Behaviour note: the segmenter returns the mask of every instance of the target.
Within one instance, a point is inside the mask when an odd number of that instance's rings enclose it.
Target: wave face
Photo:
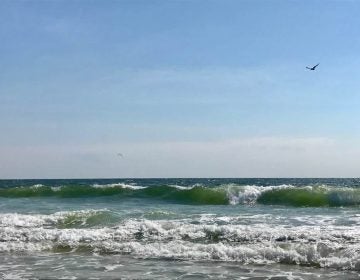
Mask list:
[[[53,187],[45,186],[19,187],[4,189],[0,189],[0,197],[14,198],[27,197],[52,197],[69,198],[88,197],[117,196],[120,198],[149,198],[162,199],[168,201],[172,201],[180,203],[208,204],[212,205],[223,204],[228,204],[228,201],[226,193],[223,188],[208,188],[199,186],[188,188],[183,188],[175,186],[162,186],[150,187],[130,186],[119,184],[107,185],[102,186],[98,185],[88,186],[69,186]]]
[[[324,185],[304,186],[298,186],[285,184],[281,185],[268,186],[226,184],[215,186],[208,186],[200,184],[194,184],[189,186],[173,185],[164,185],[142,186],[134,184],[117,183],[107,184],[77,185],[47,186],[40,184],[29,186],[24,186],[4,188],[0,188],[0,197],[9,198],[42,197],[74,198],[89,197],[100,197],[113,196],[120,199],[131,198],[164,200],[163,201],[181,204],[218,205],[228,205],[245,204],[252,205],[256,204],[271,205],[280,205],[298,207],[325,207],[360,206],[360,188],[354,187],[341,187]]]

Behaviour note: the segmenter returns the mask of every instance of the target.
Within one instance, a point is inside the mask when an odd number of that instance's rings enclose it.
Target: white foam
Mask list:
[[[176,185],[172,184],[174,185],[168,185],[171,187],[181,190],[190,190],[194,188],[203,187],[204,187],[204,185],[199,183],[194,184],[189,186]]]
[[[292,185],[286,185],[268,186],[246,185],[227,184],[229,185],[225,185],[221,186],[226,190],[229,201],[229,203],[233,205],[240,204],[248,204],[250,205],[255,204],[258,198],[262,193],[274,190],[287,189],[296,188]]]
[[[256,201],[263,193],[276,190],[291,189],[303,189],[311,191],[313,190],[326,191],[335,190],[344,191],[344,188],[340,189],[332,188],[328,186],[324,185],[314,186],[305,186],[299,187],[292,185],[285,184],[281,185],[266,186],[252,185],[244,185],[228,184],[220,186],[227,192],[228,199],[230,204],[234,205],[239,204],[246,204],[251,205],[256,203]]]
[[[191,186],[187,186],[175,185],[171,185],[169,186],[180,190],[190,190],[194,188],[195,187],[196,187],[195,185]]]
[[[42,184],[36,184],[34,185],[33,185],[29,188],[35,189],[40,188],[45,186]]]
[[[169,258],[178,259],[236,261],[244,263],[292,263],[342,269],[360,270],[360,228],[356,226],[341,226],[328,222],[321,223],[317,226],[301,224],[290,228],[286,223],[273,225],[257,220],[250,225],[233,223],[242,217],[215,216],[211,214],[198,216],[198,223],[193,223],[195,219],[168,220],[127,219],[112,227],[74,228],[58,228],[57,225],[70,217],[76,217],[80,221],[107,209],[101,210],[71,211],[59,212],[47,215],[0,214],[0,252],[40,251],[53,249],[62,246],[75,250],[85,245],[92,252],[130,254],[143,258]]]
[[[70,211],[62,211],[49,215],[34,214],[32,215],[28,214],[8,213],[0,214],[0,228],[5,227],[24,227],[28,228],[45,226],[43,227],[53,226],[60,222],[62,222],[66,219],[70,217],[76,217],[80,220],[86,219],[92,216],[104,212],[108,211],[105,207],[105,209],[92,210],[92,209],[88,210]]]
[[[111,184],[93,184],[92,187],[97,188],[118,188],[131,189],[136,190],[143,189],[147,188],[147,187],[135,185],[135,184],[116,183],[115,183]]]

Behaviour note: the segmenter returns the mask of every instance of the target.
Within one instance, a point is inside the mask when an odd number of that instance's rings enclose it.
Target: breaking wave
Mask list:
[[[291,229],[285,225],[278,225],[274,227],[261,223],[253,225],[228,224],[220,225],[209,221],[195,224],[185,220],[162,220],[128,219],[106,226],[99,226],[101,218],[105,216],[110,217],[112,212],[105,210],[95,210],[60,212],[49,215],[0,214],[0,252],[29,252],[38,251],[91,253],[104,254],[129,254],[139,258],[162,258],[182,260],[216,260],[258,264],[275,263],[294,264],[352,270],[360,270],[360,237],[358,228],[349,226],[338,227],[326,226],[326,228],[302,225]]]
[[[18,187],[4,188],[0,189],[0,197],[14,198],[27,197],[51,197],[68,198],[89,197],[116,196],[120,198],[127,198],[158,199],[181,204],[219,205],[236,204],[249,204],[282,205],[300,207],[325,207],[356,206],[360,206],[360,189],[348,187],[332,187],[323,185],[317,186],[305,186],[301,187],[289,185],[268,186],[240,185],[230,184],[213,187],[209,187],[197,184],[192,186],[181,186],[173,185],[153,186],[149,187],[119,183],[102,185],[68,185],[55,187],[40,185],[36,185],[29,187]]]

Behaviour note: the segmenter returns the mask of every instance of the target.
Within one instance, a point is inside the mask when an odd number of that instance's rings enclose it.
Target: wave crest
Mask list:
[[[215,187],[208,187],[200,185],[186,186],[168,185],[147,187],[120,183],[115,184],[99,185],[69,185],[58,187],[39,185],[31,187],[17,187],[0,189],[0,197],[18,198],[21,197],[54,197],[65,198],[88,197],[115,196],[122,198],[131,198],[154,199],[165,200],[170,202],[184,204],[217,205],[230,205],[243,204],[252,205],[257,203],[267,205],[284,205],[298,207],[319,207],[360,206],[360,189],[347,187],[340,188],[325,186],[308,186],[298,187],[290,185],[267,186],[243,185],[228,184]]]

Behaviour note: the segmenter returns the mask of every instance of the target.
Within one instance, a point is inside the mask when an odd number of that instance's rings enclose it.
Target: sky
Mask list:
[[[0,8],[0,178],[104,178],[157,177],[360,177],[360,51],[360,1],[342,0],[283,1],[269,0],[179,0],[59,1],[1,0]],[[315,71],[309,71],[305,67],[321,63]]]

